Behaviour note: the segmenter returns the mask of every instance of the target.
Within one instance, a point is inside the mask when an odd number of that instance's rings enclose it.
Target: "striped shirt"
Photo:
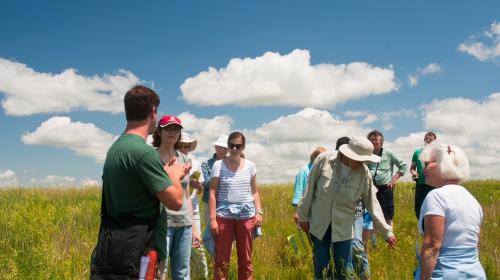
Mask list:
[[[241,219],[249,218],[255,215],[255,209],[253,201],[254,200],[251,188],[251,180],[256,175],[257,171],[254,163],[246,159],[245,158],[243,168],[233,173],[226,165],[223,160],[219,160],[214,163],[212,170],[212,177],[219,177],[219,184],[217,188],[217,200],[216,212],[218,217]]]

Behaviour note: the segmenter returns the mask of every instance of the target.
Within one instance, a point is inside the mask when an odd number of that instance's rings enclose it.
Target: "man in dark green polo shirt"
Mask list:
[[[412,157],[412,161],[410,171],[412,175],[412,179],[416,182],[415,195],[415,202],[414,207],[417,220],[419,219],[420,211],[424,200],[428,193],[434,189],[433,187],[426,185],[425,180],[425,176],[423,172],[424,166],[423,162],[420,159],[420,155],[423,148],[418,148],[414,153]],[[427,132],[424,137],[424,141],[425,145],[432,143],[437,137],[435,133],[431,132]]]
[[[171,162],[164,167],[157,152],[146,143],[147,136],[153,132],[156,122],[156,112],[160,101],[158,95],[151,89],[141,86],[135,86],[126,93],[124,100],[127,125],[125,132],[118,138],[108,151],[102,174],[103,185],[102,218],[95,260],[91,275],[91,279],[137,279],[139,271],[141,257],[147,248],[152,248],[152,240],[157,224],[160,200],[168,209],[177,210],[182,207],[182,189],[180,181],[189,171],[190,166],[178,165]]]

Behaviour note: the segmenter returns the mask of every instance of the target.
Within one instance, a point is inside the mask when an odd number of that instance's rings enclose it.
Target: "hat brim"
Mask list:
[[[214,142],[213,145],[215,146],[219,146],[227,149],[228,147],[227,148],[227,143],[218,142]]]
[[[349,158],[353,160],[360,161],[365,161],[376,162],[374,163],[380,162],[381,158],[382,157],[373,154],[369,155],[359,155],[357,154],[349,148],[348,144],[344,144],[339,147],[339,151],[344,155]]]
[[[171,122],[169,123],[161,125],[159,124],[157,125],[161,128],[162,128],[166,127],[170,125],[176,125],[182,128],[180,129],[183,129],[183,126],[180,124],[175,122]]]
[[[197,140],[195,140],[185,141],[181,139],[180,142],[181,143],[189,144],[190,145],[189,152],[191,152],[195,150],[197,146]]]

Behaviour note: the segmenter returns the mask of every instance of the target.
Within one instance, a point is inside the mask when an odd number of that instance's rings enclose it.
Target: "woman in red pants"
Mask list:
[[[263,214],[256,179],[256,168],[254,163],[242,156],[245,146],[245,136],[239,132],[234,132],[229,135],[228,140],[229,157],[216,161],[212,169],[212,178],[210,182],[210,196],[209,200],[210,216],[210,225],[215,241],[215,254],[214,275],[216,280],[228,278],[229,265],[232,243],[236,239],[238,262],[238,280],[252,279],[253,270],[252,263],[252,249],[253,233],[256,228],[261,226],[263,219]]]

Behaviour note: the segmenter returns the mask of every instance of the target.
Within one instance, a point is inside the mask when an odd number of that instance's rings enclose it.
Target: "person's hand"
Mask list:
[[[418,181],[419,175],[418,177],[418,173],[414,173],[413,175],[412,173],[412,180],[414,181]]]
[[[201,247],[202,243],[202,239],[200,234],[197,229],[196,231],[193,227],[192,238],[192,246],[193,248],[197,248]]]
[[[393,190],[394,189],[395,189],[397,181],[397,179],[393,177],[391,181],[387,186],[388,188]]]
[[[187,175],[189,174],[191,168],[191,164],[178,164],[176,163],[177,161],[175,157],[168,162],[164,166],[165,171],[166,171],[169,176],[169,177],[178,178],[181,180]]]
[[[295,212],[293,218],[295,223],[298,224],[298,220],[299,216],[298,218],[298,214],[299,213]]]
[[[218,235],[219,231],[218,224],[216,220],[214,219],[210,221],[210,227],[212,235],[214,238]]]
[[[203,185],[197,180],[193,178],[191,178],[190,181],[190,186],[191,186],[195,189],[196,189],[197,194],[201,193],[203,190]]]
[[[393,249],[395,249],[396,245],[396,237],[394,236],[391,237],[386,240],[386,241],[390,248],[391,247]]]
[[[262,225],[263,221],[264,220],[263,215],[262,215],[258,213],[255,216],[256,220],[255,221],[255,226],[257,227]]]
[[[309,230],[309,222],[307,221],[299,221],[298,223],[300,230],[301,228],[304,232],[308,232]]]

